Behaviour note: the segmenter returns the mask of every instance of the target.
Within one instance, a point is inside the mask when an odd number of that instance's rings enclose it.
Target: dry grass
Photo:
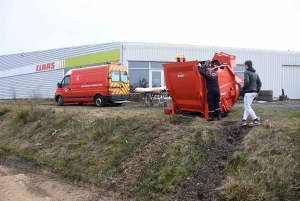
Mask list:
[[[21,157],[27,160],[34,161],[39,168],[50,170],[59,178],[63,178],[75,184],[82,183],[99,186],[111,190],[115,190],[140,200],[172,200],[183,184],[202,164],[208,154],[206,146],[210,146],[220,138],[226,125],[218,122],[209,123],[201,117],[188,118],[180,116],[165,115],[161,109],[130,110],[122,108],[70,107],[53,107],[54,103],[50,103],[32,101],[22,102],[2,102],[0,108],[0,158],[12,158]],[[300,154],[299,150],[300,112],[279,112],[262,109],[257,111],[263,118],[262,125],[254,128],[247,134],[237,152],[229,160],[226,169],[226,177],[222,186],[218,189],[225,200],[299,200],[299,170]],[[228,119],[238,122],[243,113],[240,109],[231,113]]]
[[[231,159],[227,171],[227,178],[224,182],[224,185],[220,188],[226,200],[299,200],[300,198],[300,151],[300,139],[299,135],[300,127],[300,111],[282,111],[275,114],[272,119],[265,120],[261,126],[254,129],[245,137],[240,151],[235,153]]]
[[[194,137],[200,126],[192,122],[195,120],[174,116],[167,116],[160,110],[134,110],[88,107],[79,107],[75,108],[44,106],[44,104],[31,104],[34,102],[27,102],[23,105],[20,101],[1,104],[1,134],[0,153],[2,157],[22,157],[26,160],[33,160],[40,168],[47,169],[56,174],[57,177],[64,178],[73,183],[87,183],[95,185],[103,185],[115,189],[144,197],[145,192],[149,191],[148,184],[152,185],[151,193],[168,197],[178,190],[187,176],[193,172],[199,165],[205,155],[198,140]],[[144,180],[142,175],[152,178],[157,177],[157,183],[153,184],[149,179]],[[164,158],[158,162],[159,170],[155,167],[155,161]],[[199,118],[198,121],[206,121]]]

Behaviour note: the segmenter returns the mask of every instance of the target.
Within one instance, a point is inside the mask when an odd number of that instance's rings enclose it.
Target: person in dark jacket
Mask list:
[[[211,67],[211,61],[209,60],[207,60],[204,65],[204,71],[201,66],[198,66],[198,70],[201,75],[205,78],[206,82],[207,96],[207,100],[209,112],[209,119],[206,120],[210,121],[213,121],[214,119],[215,114],[217,114],[218,120],[221,120],[220,105],[220,90],[218,80],[218,75]]]
[[[260,78],[253,67],[253,64],[251,60],[249,60],[244,63],[245,64],[244,81],[244,85],[242,88],[242,93],[244,93],[244,113],[243,118],[241,123],[241,127],[247,125],[246,121],[249,114],[251,115],[252,119],[252,123],[249,124],[249,126],[253,126],[261,124],[260,123],[260,122],[251,106],[252,103],[255,97],[257,97],[261,88],[262,84]]]

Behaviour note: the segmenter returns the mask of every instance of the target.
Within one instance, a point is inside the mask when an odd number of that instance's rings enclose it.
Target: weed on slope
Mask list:
[[[194,173],[185,182],[181,190],[177,194],[175,200],[185,200],[189,201],[194,200],[198,200],[209,201],[214,200],[220,197],[219,193],[216,189],[223,183],[221,183],[224,178],[224,174],[226,165],[228,159],[232,154],[237,149],[243,138],[249,131],[252,128],[248,127],[241,127],[235,122],[226,121],[222,121],[222,129],[215,131],[208,130],[204,130],[199,134],[197,138],[199,142],[203,145],[207,151],[207,156],[204,161]]]
[[[73,184],[87,186],[108,197],[112,200],[210,200],[284,200],[299,200],[299,167],[300,161],[299,152],[299,127],[300,115],[299,111],[289,111],[265,108],[269,105],[256,109],[260,116],[262,124],[257,127],[239,127],[239,119],[242,115],[243,110],[233,108],[228,116],[220,121],[207,122],[203,117],[195,115],[165,115],[162,108],[150,108],[144,109],[137,106],[114,108],[79,107],[73,106],[67,107],[39,106],[31,104],[27,105],[15,104],[8,105],[4,103],[0,105],[0,161],[21,168],[48,171],[55,177]]]

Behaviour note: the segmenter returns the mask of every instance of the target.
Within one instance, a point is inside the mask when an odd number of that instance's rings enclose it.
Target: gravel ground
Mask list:
[[[255,101],[251,104],[254,109],[257,108],[265,108],[277,110],[300,110],[300,100],[288,100],[286,101],[275,101],[271,102],[259,101]],[[148,106],[144,106],[144,102],[140,103],[134,102],[122,105],[123,106],[112,106],[106,105],[107,109],[108,107],[112,109],[119,109],[120,107],[123,109],[133,110],[137,110],[144,109],[142,110],[149,109],[158,109],[156,110],[170,109],[171,107],[171,101],[167,101],[167,107],[161,106],[159,106],[158,101],[155,101],[153,106],[152,107]],[[244,105],[243,100],[238,100],[238,102],[230,109],[233,110],[238,109],[242,109],[243,111]],[[89,106],[93,107],[93,104]]]
[[[300,110],[300,100],[290,100],[286,101],[275,101],[271,102],[259,101],[254,101],[252,105],[253,107],[258,108],[266,108],[278,110]],[[232,109],[243,109],[243,101],[241,100],[239,100],[234,106]]]

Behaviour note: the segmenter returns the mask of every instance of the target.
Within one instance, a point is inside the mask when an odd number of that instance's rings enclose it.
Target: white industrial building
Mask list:
[[[130,83],[133,89],[137,87],[148,87],[165,86],[162,63],[174,62],[177,54],[184,54],[187,61],[192,60],[197,60],[201,61],[213,58],[215,52],[223,52],[236,56],[236,72],[243,76],[244,67],[243,63],[247,60],[252,60],[253,64],[259,75],[263,84],[261,90],[273,90],[273,98],[278,98],[282,93],[282,88],[289,99],[300,99],[299,76],[300,78],[300,52],[251,49],[243,48],[192,45],[174,44],[140,43],[136,42],[115,42],[109,43],[81,46],[15,54],[0,56],[0,99],[27,98],[54,98],[57,82],[61,81],[64,75],[69,69],[74,68],[97,65],[112,61],[118,61],[127,67],[129,72]]]

